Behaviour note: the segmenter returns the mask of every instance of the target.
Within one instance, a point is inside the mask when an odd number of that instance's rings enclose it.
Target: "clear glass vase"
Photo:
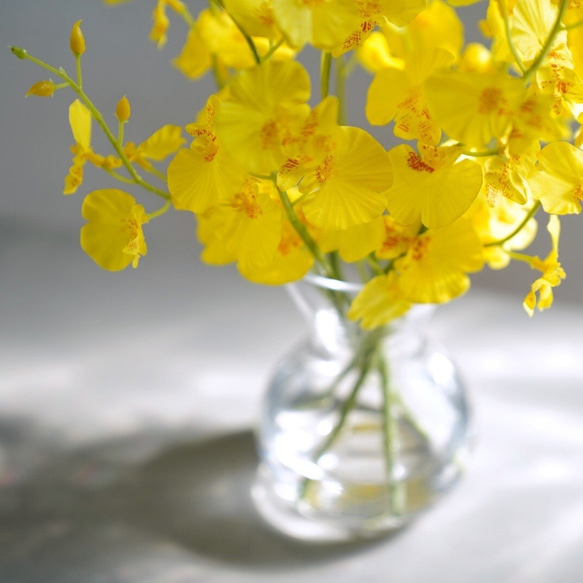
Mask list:
[[[402,526],[429,506],[453,485],[463,469],[471,441],[470,416],[464,388],[453,365],[440,347],[425,337],[424,328],[433,311],[433,306],[417,306],[403,317],[380,330],[366,331],[347,319],[345,314],[350,301],[360,289],[359,285],[311,276],[289,287],[292,297],[306,319],[311,332],[307,342],[286,356],[278,365],[269,387],[257,437],[261,460],[253,493],[257,507],[266,520],[290,536],[319,541],[346,540],[383,534]]]

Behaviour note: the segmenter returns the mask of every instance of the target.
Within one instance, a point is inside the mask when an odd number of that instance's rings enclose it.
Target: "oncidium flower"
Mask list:
[[[469,148],[482,149],[486,148],[492,139],[501,140],[507,137],[510,132],[514,113],[518,111],[525,96],[525,90],[523,84],[519,79],[503,73],[483,74],[472,72],[448,72],[431,75],[425,84],[425,99],[432,116],[448,136],[464,144]]]
[[[182,128],[179,126],[167,124],[155,132],[145,141],[136,146],[134,142],[127,142],[124,147],[124,152],[129,161],[133,162],[148,171],[152,170],[153,166],[149,160],[161,161],[179,149],[184,144],[185,140],[182,135]]]
[[[400,274],[399,285],[404,297],[412,303],[445,303],[463,294],[469,289],[470,280],[467,274],[482,269],[484,263],[483,246],[470,221],[463,219],[459,219],[450,225],[439,229],[430,229],[415,238],[405,256],[396,260],[395,269]]]
[[[212,95],[207,102],[206,107],[200,113],[196,123],[187,126],[187,130],[194,139],[189,149],[180,149],[168,167],[168,185],[175,208],[200,213],[227,200],[242,188],[248,173],[230,156],[225,151],[216,135],[215,122],[216,113],[220,106],[220,98]]]
[[[372,136],[362,129],[353,127],[339,127],[334,136],[334,143],[331,151],[314,170],[306,175],[300,184],[300,191],[307,193],[302,202],[302,208],[307,220],[314,225],[325,230],[339,230],[369,222],[383,213],[386,207],[386,199],[384,193],[391,185],[393,178],[393,172],[387,154],[383,148]]]
[[[268,266],[273,260],[281,240],[282,226],[282,211],[278,204],[272,199],[276,197],[274,184],[270,181],[259,180],[250,176],[243,186],[223,207],[228,211],[224,215],[218,234],[225,242],[226,249],[235,255],[239,264],[239,268],[245,270],[245,265],[249,264],[253,267],[262,268]]]
[[[77,100],[71,104],[69,111],[69,121],[76,144],[70,148],[73,154],[73,162],[68,174],[65,178],[65,187],[62,193],[67,195],[74,194],[82,183],[83,177],[83,168],[86,161],[89,161],[98,167],[110,168],[110,169],[121,166],[121,161],[111,155],[105,157],[94,152],[91,147],[91,133],[92,117],[90,112],[80,100]]]
[[[373,2],[366,0],[356,0],[359,9],[360,21],[357,25],[343,41],[339,46],[335,47],[332,55],[337,56],[360,46],[366,39],[376,25],[389,22],[401,27],[406,25],[417,16],[420,12],[424,10],[427,4],[427,0],[380,0]]]
[[[288,220],[282,220],[281,238],[272,261],[263,267],[249,261],[239,261],[238,266],[239,271],[243,277],[252,282],[267,285],[281,285],[302,279],[314,264],[314,257],[306,248],[298,234]]]
[[[553,142],[542,149],[538,157],[538,172],[534,173],[528,182],[535,198],[541,201],[543,208],[547,213],[560,215],[567,214],[579,214],[582,208],[583,198],[583,151],[567,142]]]
[[[524,300],[523,306],[531,318],[536,307],[541,311],[550,308],[553,302],[553,288],[558,286],[566,276],[565,272],[558,260],[558,252],[560,232],[560,223],[559,218],[555,215],[550,215],[549,222],[547,228],[550,234],[552,243],[552,249],[548,256],[543,260],[537,257],[530,258],[529,262],[532,268],[541,271],[541,276],[532,284],[531,289]]]
[[[186,9],[185,4],[180,0],[157,0],[152,16],[153,24],[150,34],[150,40],[157,43],[158,48],[162,48],[167,43],[167,31],[170,25],[170,22],[166,12],[166,8],[169,7],[179,14],[184,13]]]
[[[324,50],[331,50],[342,44],[347,37],[360,25],[361,20],[358,5],[354,0],[273,0],[273,9],[278,25],[292,46],[299,49],[308,43],[317,48]]]
[[[241,73],[229,84],[229,94],[222,103],[216,117],[217,136],[227,152],[251,173],[266,175],[278,170],[287,158],[286,148],[297,135],[302,124],[309,112],[309,107],[306,103],[310,94],[310,79],[305,69],[297,62],[268,62]]]
[[[435,145],[439,143],[441,135],[441,129],[428,110],[426,104],[423,83],[434,71],[448,67],[453,59],[451,53],[443,49],[417,51],[407,55],[404,62],[404,70],[389,68],[379,71],[375,76],[368,90],[366,106],[366,116],[371,125],[385,125],[395,120],[394,131],[395,135],[404,139],[417,139],[427,144]]]
[[[402,144],[389,151],[389,157],[394,170],[394,181],[387,193],[387,207],[392,216],[399,222],[405,225],[414,223],[420,219],[425,226],[431,228],[440,228],[450,224],[463,215],[477,197],[482,185],[482,169],[475,161],[467,159],[459,160],[462,150],[460,146],[450,146],[436,147],[419,144],[419,155],[410,146]]]
[[[400,317],[408,311],[412,305],[410,301],[405,298],[399,284],[399,277],[394,270],[387,274],[375,277],[365,284],[363,288],[353,301],[348,314],[349,319],[357,321],[361,319],[361,326],[366,329],[371,329],[388,324],[392,320]]]
[[[82,249],[101,267],[109,271],[118,271],[124,269],[131,263],[134,268],[138,265],[140,256],[146,255],[147,249],[141,226],[149,221],[142,205],[137,204],[134,198],[126,192],[116,189],[105,189],[92,192],[84,199],[82,210],[82,216],[89,222],[81,228],[80,240]]]

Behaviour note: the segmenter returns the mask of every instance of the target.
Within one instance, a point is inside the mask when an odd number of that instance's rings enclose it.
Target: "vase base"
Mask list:
[[[411,521],[412,516],[401,516],[383,515],[363,521],[349,521],[340,517],[322,517],[310,509],[309,505],[285,500],[276,491],[272,475],[267,466],[261,465],[258,469],[251,493],[256,509],[266,523],[277,531],[292,538],[312,543],[327,544],[341,543],[350,541],[380,538],[390,534],[401,528]]]

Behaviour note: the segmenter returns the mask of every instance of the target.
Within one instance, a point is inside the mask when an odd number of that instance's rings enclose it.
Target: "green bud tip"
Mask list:
[[[11,46],[11,51],[17,58],[21,59],[25,59],[27,54],[28,54],[26,50],[15,46]]]

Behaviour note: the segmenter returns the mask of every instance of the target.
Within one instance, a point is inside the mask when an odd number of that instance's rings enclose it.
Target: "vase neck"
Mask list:
[[[366,344],[371,343],[377,344],[382,343],[392,347],[397,345],[404,350],[413,350],[419,343],[423,330],[433,312],[434,306],[416,306],[404,316],[383,327],[365,331],[359,324],[348,319],[347,314],[351,302],[358,292],[359,286],[352,283],[347,290],[326,288],[309,280],[304,280],[287,286],[288,292],[305,321],[310,331],[311,343],[331,353],[359,350]]]

